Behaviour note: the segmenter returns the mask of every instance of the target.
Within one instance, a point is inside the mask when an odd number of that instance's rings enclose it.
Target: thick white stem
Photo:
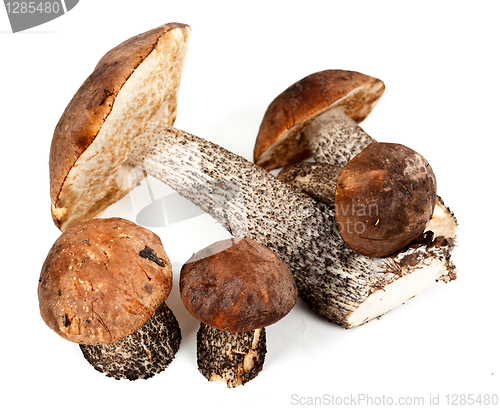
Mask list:
[[[334,108],[322,114],[316,118],[304,128],[303,133],[314,158],[317,162],[326,163],[339,166],[343,168],[351,159],[359,153],[367,146],[376,141],[365,132],[358,124],[358,123],[345,114],[342,109]]]

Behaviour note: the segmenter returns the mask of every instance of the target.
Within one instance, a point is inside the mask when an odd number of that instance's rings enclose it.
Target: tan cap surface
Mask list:
[[[258,133],[254,149],[254,162],[265,169],[270,170],[294,163],[307,158],[311,155],[307,143],[302,135],[303,128],[312,120],[327,110],[334,108],[340,108],[349,116],[359,123],[364,120],[375,106],[385,90],[384,83],[377,79],[357,72],[341,70],[324,70],[310,75],[293,84],[277,97],[267,108]]]
[[[158,236],[148,230],[129,221],[118,218],[109,219],[93,219],[72,227],[64,232],[56,241],[50,250],[41,270],[38,288],[40,313],[47,325],[62,337],[74,342],[86,344],[108,343],[133,333],[144,324],[169,295],[172,285],[172,276],[171,265]]]
[[[297,297],[297,289],[294,278],[289,269],[274,252],[253,240],[245,239],[228,239],[213,244],[193,256],[181,269],[180,282],[181,299],[190,313],[204,323],[214,328],[231,332],[244,332],[265,327],[276,322],[285,316],[295,305]]]
[[[152,117],[159,111],[163,120],[171,126],[176,118],[177,96],[191,28],[185,24],[169,23],[125,41],[104,55],[91,74],[82,85],[68,105],[58,123],[54,132],[49,158],[51,209],[54,222],[63,231],[71,225],[98,215],[108,206],[122,197],[144,177],[143,172],[132,172],[132,167],[124,164],[133,139],[143,131]]]

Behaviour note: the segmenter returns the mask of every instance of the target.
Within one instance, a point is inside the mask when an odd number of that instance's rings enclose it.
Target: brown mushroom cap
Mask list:
[[[121,198],[145,176],[142,171],[132,172],[133,167],[126,163],[127,155],[134,138],[144,130],[153,115],[158,112],[162,120],[172,126],[176,116],[177,95],[191,27],[184,24],[170,23],[131,38],[105,54],[71,100],[59,121],[54,132],[49,158],[51,207],[54,223],[63,231],[72,225],[96,216],[108,206]]]
[[[253,240],[247,239],[227,239],[211,245],[191,257],[181,269],[180,280],[181,299],[189,312],[202,322],[214,328],[231,332],[245,332],[269,326],[284,317],[296,304],[297,290],[295,280],[288,267],[274,252]]]
[[[380,80],[357,72],[341,70],[324,70],[310,75],[293,84],[277,97],[267,108],[258,133],[254,149],[254,163],[266,169],[270,170],[297,162],[311,156],[306,140],[302,135],[302,130],[309,122],[329,109],[338,108],[358,123],[364,120],[375,106],[385,90],[385,84]]]
[[[108,343],[129,335],[142,326],[169,295],[172,285],[172,276],[171,265],[158,236],[150,231],[129,221],[118,218],[109,219],[93,219],[72,227],[63,233],[52,246],[42,267],[38,288],[39,305],[41,316],[48,326],[65,339],[82,344],[93,344]]]
[[[335,214],[339,227],[339,231],[346,244],[361,254],[372,257],[385,257],[400,250],[423,234],[426,226],[432,216],[436,201],[436,178],[428,162],[418,153],[403,145],[391,143],[375,143],[370,145],[351,160],[343,169],[338,180],[335,195]]]

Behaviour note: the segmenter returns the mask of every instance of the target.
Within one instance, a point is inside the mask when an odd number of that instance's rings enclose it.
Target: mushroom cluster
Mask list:
[[[42,270],[39,289],[41,315],[50,327],[61,335],[81,344],[85,356],[97,369],[117,378],[147,377],[166,367],[177,350],[181,332],[173,329],[166,348],[170,358],[162,358],[162,364],[149,365],[137,374],[123,363],[117,364],[116,351],[128,351],[129,346],[148,343],[128,339],[116,349],[113,344],[133,335],[153,319],[152,330],[174,327],[175,319],[163,304],[171,285],[167,255],[146,238],[130,251],[130,263],[120,262],[115,283],[105,275],[110,273],[110,248],[127,243],[132,234],[111,232],[109,241],[102,245],[103,232],[87,237],[90,226],[124,223],[115,219],[99,222],[91,220],[134,188],[149,173],[207,212],[235,238],[200,251],[182,267],[180,285],[182,299],[187,309],[202,322],[198,338],[199,369],[208,379],[223,379],[231,387],[244,383],[259,373],[265,354],[265,327],[288,313],[298,295],[314,312],[348,329],[365,323],[404,303],[433,281],[455,279],[455,267],[450,259],[457,220],[437,195],[435,175],[424,157],[403,145],[377,142],[359,127],[383,95],[385,87],[381,80],[352,71],[330,70],[312,74],[288,88],[270,104],[264,116],[255,145],[253,163],[217,145],[173,127],[177,112],[177,97],[191,29],[186,24],[169,23],[129,39],[108,52],[73,97],[55,128],[49,158],[51,211],[55,225],[64,233],[50,252]],[[114,301],[105,299],[100,284],[110,296],[121,294],[142,313],[127,310],[111,315]],[[164,356],[146,346],[145,357]],[[222,343],[236,346],[222,353],[217,346]],[[74,240],[64,252],[60,244],[73,236]],[[163,281],[156,283],[150,273],[151,266]],[[277,178],[268,170],[283,167]],[[279,306],[261,304],[263,300],[280,302]],[[156,290],[162,292],[153,302],[149,299]],[[312,155],[316,163],[300,162]],[[221,368],[221,360],[232,363]]]

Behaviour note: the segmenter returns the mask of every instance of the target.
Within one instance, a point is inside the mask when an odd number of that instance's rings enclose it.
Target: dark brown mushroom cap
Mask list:
[[[163,120],[171,126],[176,118],[177,96],[191,27],[184,24],[169,23],[129,39],[120,44],[105,54],[68,104],[55,129],[51,146],[49,160],[51,209],[54,223],[63,231],[72,225],[96,216],[108,206],[123,197],[144,176],[142,172],[131,173],[133,167],[124,165],[129,150],[135,137],[143,131],[152,117],[161,109]]]
[[[288,267],[276,254],[266,247],[250,239],[227,239],[211,245],[191,257],[181,269],[180,280],[181,299],[189,312],[202,322],[214,328],[231,332],[245,332],[269,326],[284,317],[295,305],[297,297],[297,289],[295,280]]]
[[[66,230],[56,241],[50,250],[41,270],[38,288],[39,305],[41,316],[48,326],[65,339],[82,344],[93,344],[108,343],[131,334],[144,324],[169,295],[172,285],[172,276],[171,265],[158,236],[152,232],[127,220],[117,218],[89,220]]]
[[[385,84],[380,80],[357,72],[341,70],[325,70],[310,75],[293,84],[277,97],[267,108],[258,133],[254,149],[254,163],[266,169],[270,170],[297,162],[311,156],[307,143],[302,135],[302,130],[309,122],[329,109],[338,108],[358,123],[364,120],[375,106],[385,90]]]
[[[432,216],[436,202],[436,178],[429,163],[418,153],[403,145],[391,143],[375,143],[370,145],[351,160],[343,169],[338,180],[335,195],[335,213],[340,233],[346,244],[361,254],[372,257],[385,257],[400,250],[423,234],[426,226]]]

